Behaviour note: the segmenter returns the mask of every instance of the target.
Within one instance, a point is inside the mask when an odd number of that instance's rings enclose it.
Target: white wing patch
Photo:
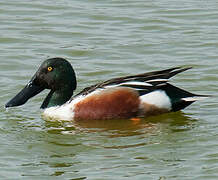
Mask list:
[[[121,84],[109,85],[103,87],[106,88],[110,88],[119,87],[123,85],[125,85],[127,88],[129,84],[130,88],[132,87],[130,86],[135,86],[133,85],[140,86],[149,87],[154,86],[152,84],[144,82],[134,81],[128,81],[130,82],[119,83]],[[140,90],[140,88],[133,88],[136,90]]]
[[[118,85],[133,85],[146,86],[152,86],[152,84],[144,82],[134,81],[128,81],[130,82],[125,82]]]
[[[166,79],[153,79],[151,80],[145,81],[149,83],[150,82],[168,82],[168,80]]]
[[[112,85],[104,86],[104,88],[112,88],[120,86],[120,84],[116,84],[118,85]]]
[[[158,107],[159,108],[168,109],[166,110],[171,110],[172,106],[170,99],[165,92],[166,91],[161,90],[157,90],[155,91],[154,91],[150,93],[146,94],[142,96],[140,96],[140,99],[143,104],[143,102],[145,103],[154,105]]]

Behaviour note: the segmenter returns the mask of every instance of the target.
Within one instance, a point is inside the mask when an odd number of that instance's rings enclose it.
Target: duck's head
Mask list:
[[[63,104],[70,99],[73,94],[73,92],[76,88],[76,78],[75,73],[70,63],[66,60],[62,58],[52,58],[44,61],[26,86],[14,97],[5,105],[6,109],[8,107],[18,106],[22,105],[27,102],[30,98],[36,95],[45,89],[49,89],[51,90],[45,99],[40,108],[44,108]]]

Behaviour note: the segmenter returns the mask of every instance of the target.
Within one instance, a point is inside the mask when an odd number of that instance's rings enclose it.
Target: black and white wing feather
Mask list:
[[[141,74],[116,78],[105,81],[86,88],[84,89],[74,97],[78,96],[79,95],[86,95],[98,89],[103,89],[115,87],[127,87],[132,88],[137,91],[141,95],[143,95],[160,88],[165,85],[167,85],[168,79],[176,75],[177,74],[187,70],[191,68],[191,67],[184,68],[180,67],[174,67],[176,68],[165,69],[167,70],[155,71]]]

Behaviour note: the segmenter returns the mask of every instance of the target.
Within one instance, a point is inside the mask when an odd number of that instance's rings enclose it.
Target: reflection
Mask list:
[[[56,134],[60,133],[65,134],[73,134],[85,132],[86,133],[101,132],[110,137],[132,136],[137,135],[149,133],[147,134],[155,134],[164,125],[168,126],[170,130],[175,131],[185,131],[193,128],[195,120],[188,115],[182,112],[175,112],[147,118],[118,120],[103,120],[81,121],[45,121],[45,125],[48,132]]]
[[[191,121],[195,120],[189,116],[190,115],[183,113],[185,112],[180,111],[176,111],[178,112],[167,113],[157,116],[153,116],[146,119],[150,122],[157,123],[168,123],[174,125],[184,125],[190,122]]]
[[[123,120],[106,120],[84,121],[44,121],[44,128],[47,133],[44,137],[45,144],[43,145],[43,149],[50,153],[46,161],[43,157],[43,161],[39,162],[45,164],[53,171],[51,176],[63,176],[67,172],[74,170],[74,173],[79,176],[81,175],[81,167],[90,168],[87,164],[95,162],[96,160],[101,163],[106,160],[115,161],[117,160],[124,163],[123,158],[128,159],[131,152],[138,152],[134,154],[136,161],[151,161],[150,155],[154,151],[165,153],[169,151],[169,148],[173,152],[177,152],[177,149],[173,150],[174,146],[172,147],[167,146],[167,151],[164,151],[165,147],[165,144],[170,145],[172,142],[175,143],[179,140],[183,140],[184,135],[189,133],[180,134],[183,139],[177,138],[179,136],[174,132],[181,131],[186,131],[192,128],[196,121],[189,115],[182,112],[177,112],[146,118],[147,119]],[[163,155],[165,160],[169,158]]]
[[[132,136],[142,134],[146,133],[145,132],[155,128],[155,127],[152,123],[148,122],[143,119],[136,121],[126,119],[124,120],[102,120],[82,121],[45,121],[45,128],[46,126],[48,132],[54,134],[60,134],[58,133],[65,134],[69,134],[73,135],[81,133],[94,133],[99,132],[97,133],[102,133],[102,135],[106,135],[111,137],[124,136]]]
[[[194,127],[195,123],[197,120],[191,117],[189,113],[189,115],[184,113],[184,112],[179,111],[177,112],[176,112],[165,114],[158,116],[151,117],[148,119],[147,120],[152,123],[157,123],[164,124],[168,125],[169,129],[176,132],[179,131],[184,131],[192,129]]]

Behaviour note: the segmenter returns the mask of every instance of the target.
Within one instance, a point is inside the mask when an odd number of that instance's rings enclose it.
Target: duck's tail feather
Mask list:
[[[192,67],[175,67],[177,68],[172,68],[172,69],[169,74],[169,77],[167,78],[170,78],[178,74],[187,70],[192,69]]]
[[[190,102],[194,102],[199,100],[203,100],[209,97],[212,97],[208,95],[196,95],[192,97],[182,98],[183,101]]]
[[[178,111],[182,109],[183,109],[188,106],[194,102],[198,100],[201,100],[209,97],[211,96],[206,95],[202,95],[194,94],[192,93],[167,83],[165,86],[161,87],[161,89],[165,91],[165,92],[168,96],[170,99],[172,106],[171,112],[172,111]]]

